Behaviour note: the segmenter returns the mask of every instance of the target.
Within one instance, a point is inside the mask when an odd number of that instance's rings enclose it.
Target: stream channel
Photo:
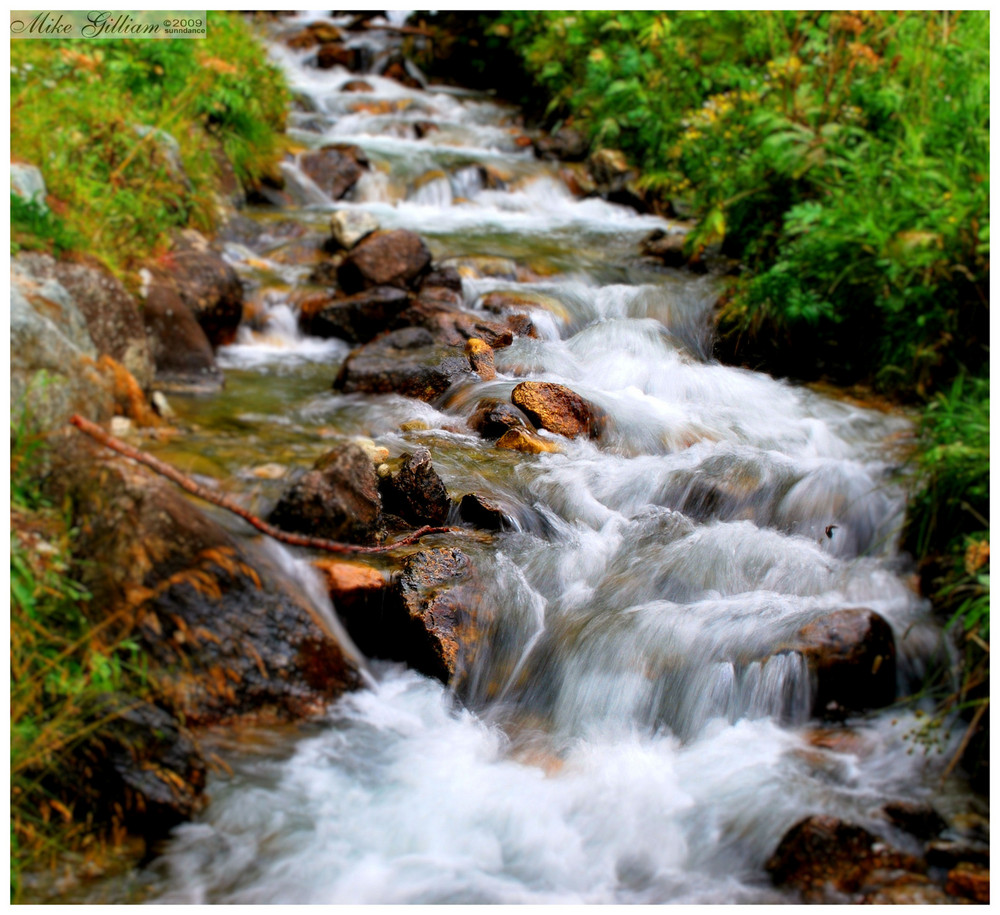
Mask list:
[[[373,92],[339,91],[357,73],[309,66],[313,52],[269,45],[300,100],[288,130],[302,148],[346,141],[363,149],[372,166],[344,201],[332,202],[290,161],[283,168],[297,206],[247,208],[242,215],[269,229],[251,247],[229,241],[225,254],[242,275],[259,321],[217,354],[227,382],[218,394],[171,399],[187,434],[156,451],[185,470],[209,478],[264,515],[287,484],[259,468],[306,468],[339,437],[367,436],[396,456],[424,445],[454,500],[475,490],[513,507],[508,531],[460,544],[476,565],[483,590],[478,627],[486,633],[458,690],[391,662],[368,661],[368,685],[338,701],[321,721],[297,728],[257,729],[216,747],[233,771],[210,778],[211,803],[199,818],[176,829],[156,859],[133,876],[145,901],[180,903],[788,903],[797,897],[773,886],[763,866],[787,830],[805,815],[824,813],[857,823],[906,847],[879,810],[889,801],[933,799],[940,810],[962,802],[958,787],[938,780],[949,750],[930,760],[909,735],[920,721],[900,706],[849,719],[849,742],[817,740],[809,673],[800,653],[780,650],[804,625],[844,607],[873,609],[891,624],[897,647],[897,696],[914,693],[942,643],[927,602],[915,593],[897,543],[905,504],[898,449],[911,432],[908,420],[712,360],[709,312],[720,290],[718,279],[654,267],[637,256],[641,239],[670,222],[568,191],[554,164],[515,144],[518,112],[485,96],[450,88],[415,89],[365,73]],[[330,387],[351,345],[300,334],[294,298],[312,267],[295,263],[281,229],[293,220],[325,239],[334,208],[367,209],[384,228],[408,228],[423,236],[437,262],[462,269],[464,307],[483,316],[481,297],[496,290],[528,293],[537,334],[496,352],[497,379],[462,381],[431,404],[397,395],[341,394]],[[608,425],[598,441],[558,438],[559,454],[501,451],[465,427],[481,397],[505,399],[526,378],[564,384],[605,411]],[[275,546],[290,573],[323,604],[305,554]],[[351,37],[378,63],[392,39],[375,31]]]

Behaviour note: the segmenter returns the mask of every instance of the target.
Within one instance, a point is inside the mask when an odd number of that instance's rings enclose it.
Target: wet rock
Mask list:
[[[514,428],[509,430],[496,441],[496,447],[503,449],[535,454],[542,453],[557,453],[562,450],[556,443],[548,441],[533,433],[521,428]]]
[[[337,270],[340,262],[339,258],[335,260],[322,260],[313,267],[307,278],[307,282],[314,285],[330,287],[336,288],[337,282]],[[322,297],[316,300],[321,301]]]
[[[65,430],[68,417],[75,412],[95,421],[106,421],[114,413],[113,385],[97,368],[98,353],[87,327],[86,319],[68,291],[58,281],[34,276],[24,255],[20,254],[11,262],[10,317],[10,403],[12,425],[27,422],[32,430],[42,433]]]
[[[95,729],[71,754],[71,769],[79,774],[79,779],[66,787],[73,798],[74,813],[81,818],[85,811],[103,822],[111,821],[119,809],[123,824],[132,831],[150,837],[162,836],[179,823],[190,818],[204,806],[207,766],[194,740],[172,714],[152,704],[124,694],[106,694],[98,698],[87,718]]]
[[[945,887],[946,891],[954,896],[970,899],[980,904],[988,904],[990,900],[989,871],[988,867],[984,867],[969,863],[961,863],[949,871]]]
[[[823,902],[846,901],[843,897],[858,891],[874,871],[883,869],[919,872],[921,864],[912,857],[887,847],[880,839],[862,827],[828,816],[811,816],[799,822],[786,833],[775,852],[765,865],[775,884],[800,890],[806,902]]]
[[[933,866],[945,868],[953,868],[962,863],[968,863],[989,866],[989,844],[964,840],[935,839],[927,843],[925,847],[925,856],[928,863]]]
[[[342,32],[330,22],[314,22],[285,39],[285,43],[291,48],[300,50],[310,48],[320,44],[342,41]]]
[[[603,411],[564,386],[552,382],[521,382],[511,393],[511,401],[522,410],[536,426],[570,438],[585,435],[591,438],[598,438],[603,430],[605,421]]]
[[[487,440],[495,440],[501,438],[504,434],[513,429],[529,430],[529,423],[525,415],[517,408],[507,403],[490,398],[480,400],[475,411],[467,422],[469,426]]]
[[[444,302],[431,300],[420,297],[395,319],[398,326],[420,327],[428,330],[439,344],[450,346],[464,346],[469,339],[478,338],[496,350],[508,346],[513,342],[513,335],[509,328],[499,323],[483,319]]]
[[[89,606],[110,618],[118,614],[138,643],[149,668],[154,700],[193,726],[251,716],[258,719],[287,720],[317,713],[330,701],[357,684],[357,672],[304,597],[292,590],[251,542],[239,543],[220,525],[203,514],[171,484],[140,467],[120,459],[98,460],[72,453],[60,478],[73,507],[79,555],[100,557],[102,561],[85,565],[82,582],[95,597]]]
[[[461,500],[459,510],[461,518],[476,527],[487,530],[498,531],[512,528],[511,515],[499,502],[480,493],[476,492],[467,494]]]
[[[379,229],[379,221],[365,210],[339,210],[333,213],[330,222],[331,226],[332,238],[338,247],[347,250],[354,248],[359,242]]]
[[[338,612],[348,608],[353,608],[377,595],[379,600],[384,600],[384,593],[389,584],[387,577],[381,572],[361,562],[337,559],[318,559],[312,564],[323,574],[331,597],[334,601]]]
[[[930,839],[940,834],[946,827],[946,823],[930,804],[904,801],[899,801],[886,804],[883,808],[883,812],[888,820],[899,828],[921,839]]]
[[[483,340],[476,338],[471,338],[466,343],[465,350],[473,370],[485,381],[494,380],[496,376],[493,349]]]
[[[334,298],[321,294],[307,298],[300,304],[300,325],[305,333],[321,337],[336,337],[358,343],[366,343],[387,329],[409,305],[409,297],[405,291],[394,287],[377,287],[343,298]]]
[[[59,283],[66,291],[83,316],[90,337],[99,355],[108,355],[126,368],[145,391],[152,384],[154,369],[153,358],[137,303],[117,279],[102,265],[57,261],[47,254],[26,253],[19,255],[18,263],[27,269],[33,277],[44,280],[51,279]]]
[[[319,47],[316,57],[316,66],[320,69],[330,69],[334,67],[341,67],[347,70],[352,71],[359,69],[361,61],[361,49],[349,47],[339,43],[332,42],[323,44]]]
[[[318,459],[314,467],[286,491],[268,517],[269,522],[285,530],[325,539],[367,544],[376,543],[383,528],[382,509],[377,476],[371,459],[362,448],[352,442],[329,452]]]
[[[552,134],[539,137],[534,142],[535,153],[540,158],[550,160],[575,161],[582,161],[586,159],[589,151],[589,141],[583,132],[571,127],[563,127]]]
[[[960,901],[944,891],[922,875],[905,872],[901,874],[893,871],[874,871],[860,889],[860,903],[867,905],[953,905]]]
[[[458,293],[462,293],[462,279],[457,269],[447,266],[439,266],[432,269],[423,277],[420,288],[421,293],[430,288],[443,288]]]
[[[414,668],[447,684],[459,671],[461,649],[473,639],[477,601],[471,561],[461,550],[453,548],[422,550],[408,558],[398,579],[396,589],[402,610],[404,640],[408,642],[405,660]]]
[[[299,161],[300,168],[318,187],[332,199],[337,200],[343,197],[363,175],[365,160],[357,147],[342,145],[328,145],[301,155]]]
[[[338,275],[341,286],[348,294],[377,286],[396,286],[404,289],[413,286],[420,275],[425,271],[431,260],[430,252],[420,237],[411,231],[401,229],[376,232],[363,240],[352,250],[339,269]]]
[[[374,87],[369,83],[363,80],[354,79],[346,82],[340,86],[340,92],[352,92],[371,93],[375,91]]]
[[[641,242],[640,250],[643,255],[657,258],[667,267],[681,268],[687,265],[688,259],[683,250],[687,235],[683,233],[667,233],[662,230],[656,229]]]
[[[456,270],[461,277],[471,279],[492,278],[516,281],[518,273],[517,263],[511,259],[491,256],[460,256],[446,259],[442,265]]]
[[[429,450],[425,448],[419,448],[412,454],[404,455],[402,465],[397,473],[381,480],[381,488],[385,510],[393,513],[414,525],[441,525],[446,521],[451,505],[445,485],[433,467]]]
[[[506,316],[505,323],[515,337],[520,336],[533,338],[537,338],[539,335],[532,320],[526,314],[518,313]]]
[[[547,311],[564,324],[570,323],[571,316],[565,305],[555,297],[532,291],[508,291],[489,292],[479,300],[479,306],[486,310],[496,314],[525,313],[537,308]]]
[[[430,332],[423,328],[407,327],[386,334],[354,351],[345,361],[333,387],[346,393],[359,392],[381,394],[396,393],[430,402],[438,398],[458,379],[472,375],[468,360],[461,350],[438,346]]]
[[[590,172],[604,192],[622,190],[633,173],[623,152],[613,149],[599,149],[588,158],[588,164]]]
[[[158,281],[172,284],[183,302],[195,317],[213,347],[233,343],[243,310],[243,288],[237,273],[208,242],[201,234],[191,230],[185,230],[177,236],[166,265],[152,267],[152,273]]]
[[[215,362],[213,349],[205,332],[183,301],[172,283],[153,280],[147,290],[143,310],[145,327],[150,343],[156,371],[155,379],[157,384],[167,390],[216,390],[222,386],[223,378]]]
[[[892,630],[888,623],[878,614],[866,609],[847,609],[826,615],[804,627],[798,634],[795,648],[806,658],[815,684],[813,711],[818,716],[838,715],[845,710],[856,711],[884,706],[895,699],[896,678],[895,645]]]

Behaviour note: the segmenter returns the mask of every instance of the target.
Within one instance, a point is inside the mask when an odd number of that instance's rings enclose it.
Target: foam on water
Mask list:
[[[350,73],[311,69],[308,54],[274,46],[271,52],[315,111],[302,115],[299,134],[311,143],[351,138],[377,163],[341,206],[365,207],[387,228],[406,227],[428,235],[437,255],[525,255],[516,263],[459,258],[465,307],[482,319],[489,292],[520,294],[539,334],[496,352],[497,380],[463,379],[435,403],[335,393],[325,377],[279,418],[244,410],[242,420],[294,427],[296,442],[329,425],[374,437],[396,455],[426,442],[453,497],[476,489],[512,507],[509,530],[475,554],[484,594],[466,673],[454,693],[415,673],[376,663],[376,683],[337,702],[320,730],[274,753],[231,755],[233,776],[212,776],[210,808],[197,821],[180,827],[150,873],[157,901],[179,903],[776,903],[790,898],[770,887],[762,866],[787,828],[809,813],[832,813],[885,835],[884,802],[927,794],[933,771],[903,736],[916,722],[910,714],[878,713],[853,721],[852,751],[835,752],[810,742],[812,685],[803,655],[789,647],[804,625],[845,606],[876,610],[896,634],[901,693],[914,688],[942,644],[927,605],[904,581],[897,541],[906,497],[890,444],[908,433],[908,422],[712,360],[708,317],[719,282],[634,265],[639,238],[670,223],[595,199],[576,200],[547,165],[509,147],[509,109],[477,98],[411,89],[372,74],[373,93],[339,93]],[[505,398],[524,379],[564,383],[606,412],[606,430],[598,441],[558,438],[560,453],[523,457],[496,450],[465,427],[481,397]],[[264,286],[262,324],[220,351],[220,365],[276,383],[273,374],[340,365],[350,345],[302,336],[286,285],[302,275],[233,246],[229,254],[248,281]],[[321,221],[332,205],[291,162],[285,170],[305,206],[296,216]],[[354,38],[382,60],[391,38],[375,32]],[[488,188],[486,167],[509,169],[507,189]],[[352,106],[369,101],[406,104],[389,115]],[[442,128],[418,140],[412,125],[427,118]],[[528,262],[547,265],[545,277],[521,269]],[[403,432],[399,426],[416,418],[429,428]]]

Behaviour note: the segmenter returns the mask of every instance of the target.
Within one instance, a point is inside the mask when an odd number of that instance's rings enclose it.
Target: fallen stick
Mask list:
[[[424,526],[391,544],[380,546],[362,546],[306,536],[287,532],[268,524],[249,512],[227,496],[210,491],[173,467],[147,453],[135,448],[105,432],[100,426],[74,413],[68,421],[104,446],[148,467],[160,475],[169,479],[193,495],[235,514],[263,533],[279,541],[290,545],[311,548],[332,553],[346,554],[363,553],[381,553],[414,543],[423,537],[434,533],[455,532],[454,528]]]

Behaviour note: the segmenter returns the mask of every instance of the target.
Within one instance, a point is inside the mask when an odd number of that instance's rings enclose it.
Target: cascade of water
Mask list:
[[[511,143],[509,108],[472,96],[408,88],[369,74],[372,93],[341,93],[347,74],[308,67],[308,54],[275,46],[273,55],[313,110],[294,134],[312,145],[349,138],[363,148],[374,166],[341,205],[369,209],[385,227],[406,227],[427,236],[436,256],[462,266],[464,306],[478,314],[489,292],[513,292],[529,302],[537,334],[497,353],[497,380],[457,386],[436,404],[329,392],[330,371],[347,353],[347,344],[309,339],[297,331],[287,275],[262,302],[268,321],[219,354],[236,383],[219,396],[237,419],[252,409],[260,443],[296,446],[325,428],[377,437],[394,455],[426,443],[452,492],[485,491],[518,508],[518,518],[477,561],[485,588],[476,656],[458,696],[397,665],[375,664],[375,683],[337,704],[323,730],[279,756],[236,758],[233,776],[213,782],[213,803],[200,821],[181,827],[151,873],[161,901],[252,903],[787,902],[765,883],[762,866],[785,830],[805,813],[830,812],[878,828],[878,806],[899,793],[920,794],[923,770],[903,739],[914,718],[874,714],[854,728],[865,752],[858,758],[806,745],[814,684],[793,638],[804,626],[835,610],[861,606],[879,612],[896,634],[901,685],[912,686],[938,639],[926,606],[899,575],[896,539],[905,501],[888,442],[907,433],[907,422],[711,361],[708,312],[717,294],[716,281],[630,266],[639,239],[665,221],[569,193],[550,164],[537,161]],[[484,395],[505,398],[524,377],[566,384],[604,410],[609,420],[602,441],[562,440],[560,453],[510,461],[462,425]],[[291,164],[285,173],[300,190],[301,210],[288,211],[311,228],[333,205]],[[263,415],[256,399],[298,356],[300,367],[278,418]],[[240,270],[266,285],[260,264],[232,249]],[[362,37],[376,61],[386,52],[388,38],[375,31]],[[390,114],[358,102],[406,103]],[[515,259],[513,264],[475,261],[485,254]],[[418,140],[415,120],[437,125]],[[403,432],[399,424],[417,419],[427,428]]]

